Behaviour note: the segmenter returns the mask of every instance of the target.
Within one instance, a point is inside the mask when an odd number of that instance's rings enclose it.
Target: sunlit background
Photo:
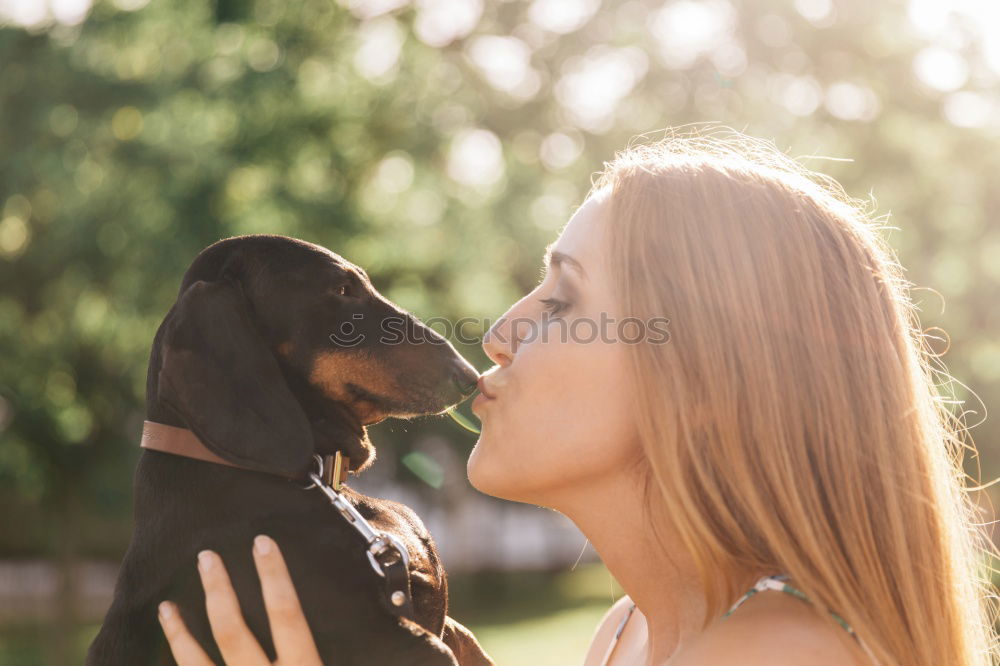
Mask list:
[[[367,268],[381,292],[422,317],[479,317],[486,326],[537,282],[543,249],[589,189],[591,175],[633,136],[687,123],[716,121],[774,141],[779,148],[838,178],[854,197],[873,197],[893,228],[889,237],[914,284],[924,327],[939,327],[941,360],[958,381],[941,387],[955,402],[982,454],[966,470],[985,483],[1000,472],[999,426],[986,413],[1000,395],[1000,5],[994,0],[681,0],[653,1],[307,0],[0,0],[0,519],[0,664],[77,664],[100,623],[131,528],[131,480],[143,418],[146,364],[154,332],[174,300],[182,273],[200,249],[225,236],[261,232],[287,234],[324,245]],[[373,427],[379,462],[354,485],[368,492],[405,501],[421,513],[439,544],[452,581],[452,615],[472,627],[501,665],[579,664],[599,616],[621,592],[573,524],[545,509],[488,499],[469,487],[463,464],[475,437],[441,418]],[[476,344],[460,348],[482,370],[490,365]]]

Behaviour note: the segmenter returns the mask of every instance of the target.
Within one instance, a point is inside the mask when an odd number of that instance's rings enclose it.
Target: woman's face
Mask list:
[[[578,489],[634,460],[640,454],[631,413],[633,404],[626,373],[626,344],[618,341],[619,309],[614,301],[605,238],[607,202],[602,192],[585,200],[550,249],[544,281],[510,308],[485,335],[482,348],[496,365],[481,378],[483,393],[472,405],[482,424],[482,433],[468,461],[469,480],[478,490],[497,497],[556,508],[561,495]]]

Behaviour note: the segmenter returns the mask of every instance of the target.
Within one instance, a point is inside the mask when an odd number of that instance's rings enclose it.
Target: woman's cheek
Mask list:
[[[602,462],[607,444],[603,439],[607,424],[608,380],[606,350],[594,347],[597,343],[584,344],[562,339],[553,327],[548,341],[522,342],[517,350],[514,367],[499,370],[493,381],[498,397],[495,402],[486,402],[476,411],[482,423],[482,434],[469,458],[468,471],[470,482],[482,492],[520,501],[531,501],[531,496],[547,487],[558,485]]]
[[[480,492],[515,501],[530,501],[534,495],[533,491],[548,484],[547,479],[559,462],[551,460],[557,447],[550,447],[545,441],[550,434],[548,429],[552,426],[523,394],[515,390],[508,390],[494,403],[487,403],[478,410],[482,423],[482,432],[469,458],[467,470],[470,483]]]

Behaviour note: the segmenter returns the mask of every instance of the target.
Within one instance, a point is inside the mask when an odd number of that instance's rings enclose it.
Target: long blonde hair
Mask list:
[[[662,541],[667,520],[695,560],[709,604],[705,627],[743,592],[718,571],[759,570],[788,573],[825,619],[831,610],[851,625],[880,665],[986,666],[997,656],[988,557],[995,551],[961,471],[965,429],[936,389],[933,352],[920,326],[900,264],[880,233],[880,220],[830,178],[811,172],[765,142],[725,129],[672,135],[621,150],[596,179],[592,192],[610,191],[609,246],[616,293],[626,316],[670,318],[668,344],[630,344],[630,363],[636,386],[638,430],[646,456],[647,504]]]

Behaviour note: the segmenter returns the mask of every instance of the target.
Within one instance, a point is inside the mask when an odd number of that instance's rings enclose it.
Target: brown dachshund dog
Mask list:
[[[289,479],[306,479],[316,455],[348,455],[352,473],[366,469],[376,457],[364,427],[386,418],[439,413],[474,392],[478,374],[444,338],[377,293],[364,270],[323,247],[281,235],[251,235],[224,239],[201,251],[184,275],[177,300],[158,329],[151,350],[146,389],[147,421],[189,430],[209,451],[235,467],[144,449],[135,474],[135,526],[104,624],[88,652],[87,664],[174,664],[157,620],[157,604],[164,599],[174,601],[190,631],[217,663],[223,663],[209,626],[195,561],[201,549],[218,551],[227,566],[247,624],[273,661],[275,655],[251,552],[253,536],[262,533],[274,537],[283,552],[324,663],[336,665],[492,665],[472,634],[447,616],[447,578],[430,535],[412,510],[395,502],[367,497],[342,485],[343,496],[376,528],[394,536],[406,546],[414,620],[392,615],[380,601],[385,587],[366,556],[365,542],[319,491]]]

